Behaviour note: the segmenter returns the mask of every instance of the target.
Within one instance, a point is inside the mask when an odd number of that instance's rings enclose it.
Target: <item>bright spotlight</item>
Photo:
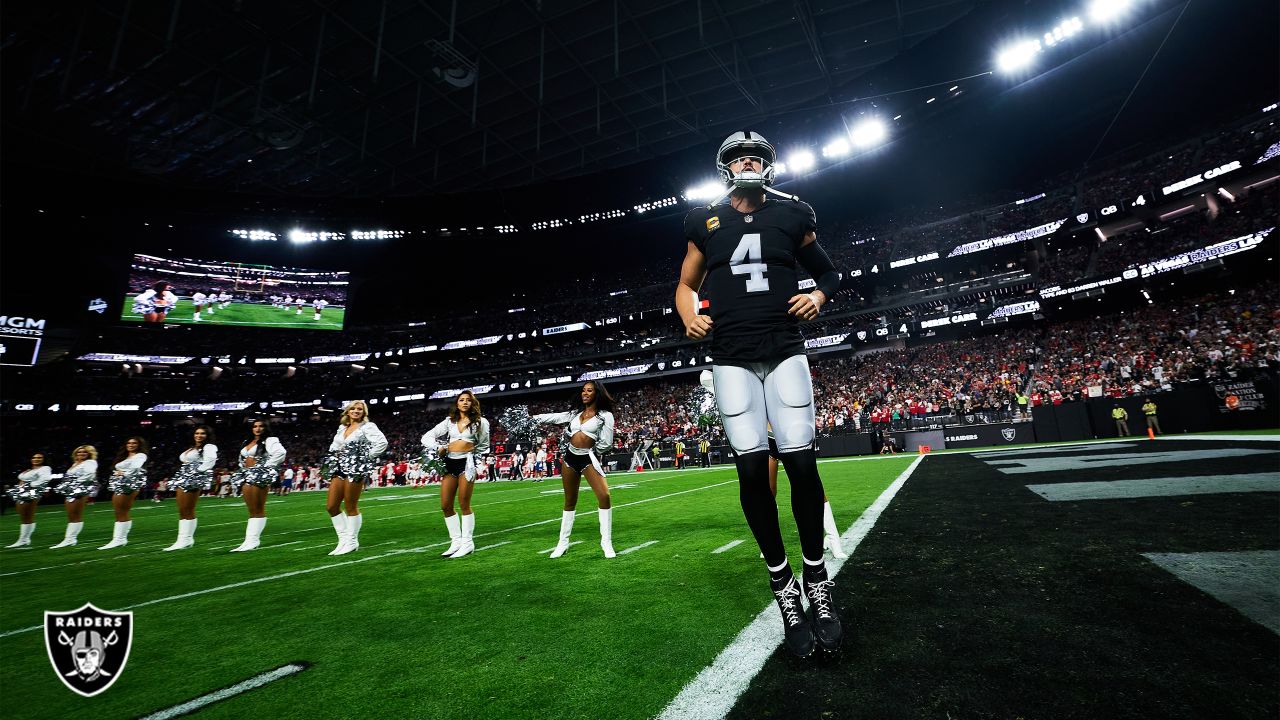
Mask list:
[[[710,181],[688,188],[685,193],[686,200],[711,200],[716,198],[725,193],[725,186],[720,182]]]
[[[1013,73],[1030,65],[1034,60],[1035,55],[1042,49],[1040,42],[1035,40],[1023,40],[1010,45],[998,52],[997,57],[997,65],[999,70],[1006,73]]]
[[[838,138],[823,148],[822,153],[824,157],[841,157],[848,154],[851,149],[849,142],[842,138]]]
[[[802,150],[794,153],[789,157],[786,163],[787,167],[793,172],[799,173],[812,169],[816,163],[816,159],[811,151],[806,150]]]
[[[865,148],[876,145],[884,141],[887,136],[887,129],[884,123],[878,119],[868,119],[855,126],[850,135],[855,146]]]
[[[1131,0],[1093,0],[1088,7],[1089,16],[1094,22],[1105,23],[1114,21],[1126,14],[1132,4]]]
[[[778,175],[785,174],[788,170],[786,163],[782,162],[778,162],[774,164],[774,175]]]

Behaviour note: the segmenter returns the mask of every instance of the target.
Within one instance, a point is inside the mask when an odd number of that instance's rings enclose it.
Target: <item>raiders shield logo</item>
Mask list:
[[[91,697],[106,691],[118,678],[126,664],[131,646],[133,623],[133,612],[105,612],[87,603],[78,610],[67,612],[45,612],[44,634],[47,652],[56,674],[69,689],[85,697]]]
[[[1001,431],[1002,436],[1006,441],[1011,442],[1016,438],[1016,432],[1014,428],[1003,428]]]

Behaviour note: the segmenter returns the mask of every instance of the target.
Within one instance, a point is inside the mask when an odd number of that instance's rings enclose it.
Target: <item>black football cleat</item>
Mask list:
[[[784,643],[788,651],[797,658],[808,658],[813,654],[815,646],[814,634],[801,606],[801,588],[794,575],[788,571],[785,577],[770,580],[770,585],[781,613],[784,625]]]
[[[834,582],[828,578],[825,566],[810,567],[806,565],[804,575],[804,591],[809,603],[809,611],[812,630],[818,644],[824,651],[833,652],[839,649],[843,636],[842,624],[835,608],[832,593]]]

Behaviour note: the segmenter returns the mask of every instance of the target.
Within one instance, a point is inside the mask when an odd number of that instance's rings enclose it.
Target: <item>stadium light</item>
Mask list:
[[[1044,40],[1046,45],[1051,47],[1059,43],[1083,30],[1083,24],[1078,17],[1073,17],[1055,26],[1051,31],[1044,33]]]
[[[1088,7],[1089,16],[1095,23],[1106,23],[1115,21],[1127,13],[1132,4],[1131,0],[1093,0]]]
[[[822,152],[823,156],[832,158],[841,157],[848,154],[851,149],[849,142],[842,138],[838,138],[822,148]]]
[[[299,244],[313,242],[318,239],[318,235],[315,233],[310,233],[296,228],[291,230],[288,235],[290,241]]]
[[[861,148],[868,148],[883,142],[887,136],[887,129],[884,123],[877,117],[863,121],[852,129],[851,136],[854,145]]]
[[[687,200],[711,200],[724,194],[725,186],[721,183],[717,181],[711,181],[690,187],[686,190],[684,195]]]
[[[807,171],[813,168],[816,163],[816,159],[812,152],[805,150],[800,150],[790,155],[786,162],[786,166],[793,172],[799,173]]]
[[[1029,66],[1034,61],[1035,55],[1043,49],[1039,40],[1022,40],[1005,47],[997,53],[997,66],[1000,71],[1006,73],[1013,73]]]

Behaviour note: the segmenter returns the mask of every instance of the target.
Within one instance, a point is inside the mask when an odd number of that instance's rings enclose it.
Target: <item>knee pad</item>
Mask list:
[[[739,454],[751,453],[767,448],[767,418],[764,388],[758,377],[750,371],[742,367],[716,365],[713,370],[713,380],[717,404],[725,431],[731,446]]]
[[[772,422],[774,434],[780,454],[811,448],[815,433],[815,417],[812,386],[807,359],[804,355],[794,355],[778,364],[766,377],[764,384],[768,416]]]

